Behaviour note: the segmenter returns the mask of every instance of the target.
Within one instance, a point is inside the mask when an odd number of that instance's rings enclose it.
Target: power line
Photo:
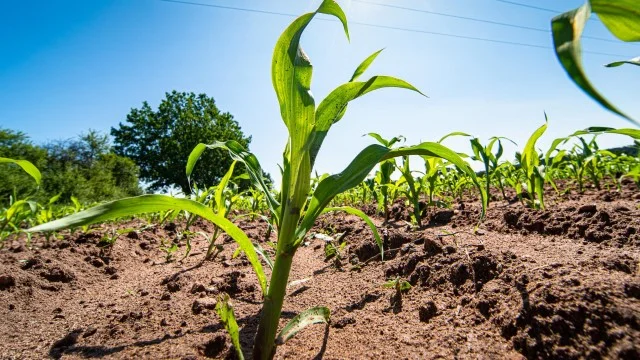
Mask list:
[[[503,3],[516,6],[542,11],[556,14],[557,15],[564,12],[565,11],[561,11],[532,5],[513,1],[505,0],[494,0],[494,1]],[[590,16],[589,21],[599,21],[599,19]]]
[[[210,4],[193,2],[188,1],[174,0],[158,0],[160,1],[181,4],[199,6],[230,10],[255,13],[274,15],[284,16],[291,17],[297,17],[297,15],[293,14],[278,12],[254,9],[243,8],[227,6]]]
[[[562,11],[555,10],[553,9],[545,8],[517,2],[505,0],[495,0],[495,1],[512,5],[528,8],[551,13],[558,14],[562,13]]]
[[[350,25],[351,24],[376,28],[400,31],[405,32],[426,34],[454,38],[494,43],[508,45],[544,49],[552,50],[553,48],[549,46],[540,45],[511,41],[487,38],[469,36],[440,32],[392,26],[353,21],[349,21]],[[199,6],[221,9],[271,15],[291,17],[297,17],[298,15],[294,14],[279,12],[237,7],[219,5],[178,0],[157,0],[159,1],[186,5]],[[618,54],[590,51],[583,50],[583,53],[621,58],[626,58],[631,56]],[[319,18],[316,20],[335,22],[339,20]]]
[[[351,0],[354,2],[365,4],[397,9],[421,13],[459,19],[469,21],[484,23],[501,26],[515,28],[532,31],[551,33],[551,30],[547,29],[531,27],[489,20],[444,13],[420,9],[401,6],[380,3],[361,0]],[[588,36],[584,36],[582,38],[613,43],[620,43],[617,41],[604,38]]]

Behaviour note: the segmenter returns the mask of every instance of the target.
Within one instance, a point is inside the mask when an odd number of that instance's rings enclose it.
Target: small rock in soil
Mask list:
[[[428,322],[434,317],[437,315],[437,307],[433,301],[428,301],[427,303],[419,308],[419,320],[422,322]]]
[[[93,258],[89,263],[95,267],[99,268],[103,266],[104,266],[104,262],[101,259],[97,258]]]
[[[584,205],[578,208],[578,213],[595,213],[597,210],[597,206],[594,204],[586,204],[588,205]]]
[[[10,275],[0,275],[0,290],[4,290],[9,288],[15,286],[16,282],[14,277]]]
[[[226,339],[223,335],[217,335],[215,338],[205,343],[198,348],[200,354],[208,358],[220,358],[221,353],[227,348]]]
[[[84,338],[85,338],[89,337],[93,335],[97,332],[97,328],[95,327],[90,327],[84,332],[83,337]]]
[[[470,273],[469,274],[469,269],[467,265],[463,263],[458,263],[451,266],[450,279],[451,283],[457,286],[464,284],[469,277]]]
[[[431,239],[425,239],[424,244],[424,250],[427,256],[433,256],[442,252],[442,248],[435,240]]]
[[[206,291],[206,287],[203,284],[199,283],[194,283],[190,291],[193,294],[197,293],[204,292]]]
[[[640,282],[637,282],[633,283],[628,283],[624,285],[624,290],[625,294],[629,297],[634,297],[632,298],[640,299]]]
[[[431,218],[431,222],[437,224],[446,224],[450,222],[454,214],[454,210],[443,210],[436,212]]]
[[[340,329],[345,327],[348,325],[355,324],[356,322],[355,318],[351,316],[344,316],[334,323],[333,322],[332,327]]]
[[[198,299],[193,302],[192,306],[192,310],[193,314],[198,314],[202,313],[205,309],[210,310],[214,310],[216,306],[217,302],[215,299],[209,298],[204,298],[202,299]]]
[[[51,282],[61,282],[66,283],[70,282],[75,279],[75,275],[71,272],[63,269],[59,267],[55,266],[39,274],[46,279]]]
[[[179,283],[175,281],[171,281],[166,284],[167,288],[170,292],[175,292],[179,291],[181,287]]]
[[[26,270],[33,268],[34,269],[39,269],[43,267],[42,261],[38,258],[33,257],[27,260],[22,264],[21,269]]]

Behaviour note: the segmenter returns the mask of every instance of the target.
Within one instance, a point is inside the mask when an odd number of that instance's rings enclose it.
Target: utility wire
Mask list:
[[[351,0],[354,2],[365,4],[397,9],[440,16],[470,21],[490,24],[539,32],[547,33],[551,33],[551,30],[547,29],[531,27],[483,19],[461,16],[450,14],[414,8],[367,1],[361,0]],[[618,41],[610,39],[588,36],[583,36],[581,38],[614,43],[619,43]]]
[[[494,1],[503,3],[516,6],[542,11],[557,14],[555,15],[565,12],[552,9],[535,6],[533,5],[506,0],[494,0]],[[588,21],[599,21],[599,19],[594,17],[590,17]]]
[[[504,0],[496,0],[494,1],[508,4],[527,8],[532,9],[558,14],[562,13],[562,11],[560,11],[552,9],[540,7],[522,3],[512,1]]]
[[[469,36],[447,33],[423,30],[399,27],[353,21],[349,21],[350,25],[351,24],[376,28],[400,31],[433,35],[454,38],[494,43],[517,46],[552,50],[553,48],[549,46],[540,45],[495,39]],[[288,13],[262,10],[219,5],[195,2],[179,0],[157,0],[159,1],[187,5],[199,6],[229,10],[262,14],[292,17],[296,17],[299,15]],[[583,50],[583,53],[621,58],[626,58],[631,56],[625,55],[617,54]],[[337,22],[338,20],[323,18],[318,18],[316,20],[333,22]]]

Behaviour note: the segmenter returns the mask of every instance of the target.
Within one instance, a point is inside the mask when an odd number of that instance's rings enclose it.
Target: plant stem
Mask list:
[[[212,253],[215,248],[215,243],[217,239],[218,235],[219,229],[216,225],[215,227],[214,234],[212,235],[210,244],[209,245],[207,252],[204,258],[208,260],[211,257]]]
[[[294,241],[295,233],[298,221],[300,217],[299,210],[291,209],[287,206],[278,237],[277,251],[268,291],[265,297],[261,314],[260,322],[255,340],[253,352],[253,359],[266,360],[272,359],[275,354],[275,340],[287,285],[290,271],[295,249],[292,245]]]

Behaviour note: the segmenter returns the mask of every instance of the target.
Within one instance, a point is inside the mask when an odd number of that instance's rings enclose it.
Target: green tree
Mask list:
[[[76,196],[80,201],[89,203],[138,195],[142,193],[138,180],[138,168],[132,160],[117,155],[112,152],[107,135],[91,130],[75,139],[61,140],[42,146],[34,145],[26,134],[8,129],[0,129],[0,157],[29,160],[42,172],[42,183],[40,189],[36,189],[34,183],[25,172],[15,166],[5,166],[0,173],[0,202],[7,204],[10,195],[15,193],[20,197],[30,196],[37,201],[47,201],[50,197],[60,194],[60,202],[69,202],[71,196]]]
[[[238,123],[230,113],[221,111],[217,108],[214,99],[205,95],[173,91],[167,94],[155,112],[146,101],[139,109],[134,108],[127,116],[126,124],[120,123],[118,128],[111,128],[111,134],[114,138],[114,150],[116,154],[132,159],[140,168],[140,178],[149,183],[149,191],[164,190],[175,186],[187,194],[191,191],[185,172],[186,164],[190,153],[198,143],[211,143],[215,141],[235,140],[247,148],[252,137],[245,137]],[[200,161],[208,166],[198,167],[191,180],[202,186],[210,186],[216,184],[224,175],[232,161],[223,150],[217,150],[205,153]]]
[[[46,195],[62,194],[61,199],[67,199],[72,195],[86,202],[94,202],[131,196],[140,195],[142,191],[138,182],[138,169],[133,160],[119,156],[111,152],[108,136],[90,129],[88,133],[82,134],[77,138],[53,142],[45,146],[48,154],[48,162],[43,172],[43,190]]]
[[[0,128],[0,157],[4,157],[29,161],[42,170],[47,162],[47,150],[33,144],[25,133],[8,129]],[[30,176],[17,166],[7,166],[0,168],[0,203],[8,203],[9,197],[15,193],[19,196],[22,197],[35,193],[36,186]]]

